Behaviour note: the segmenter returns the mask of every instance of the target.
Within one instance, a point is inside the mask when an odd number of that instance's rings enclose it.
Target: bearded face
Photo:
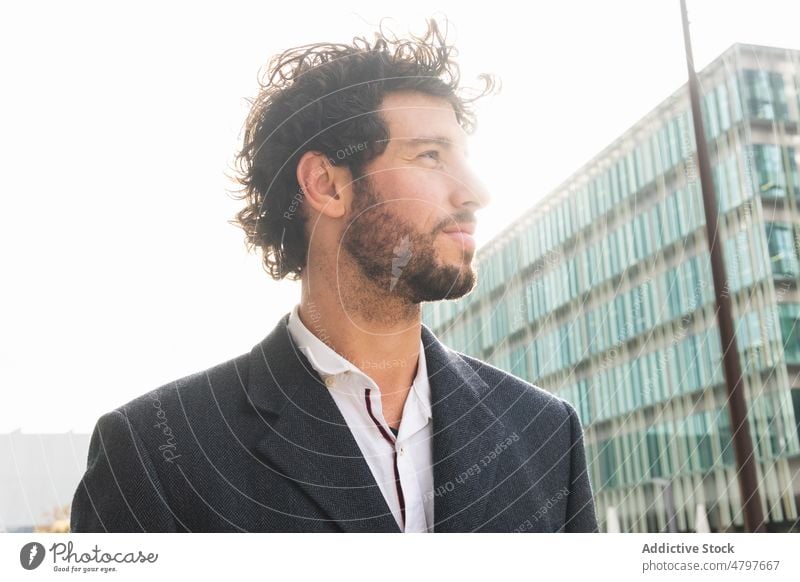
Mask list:
[[[472,262],[474,251],[470,246],[459,245],[458,240],[446,235],[445,230],[461,223],[475,222],[470,211],[445,217],[432,228],[422,228],[413,221],[413,217],[403,213],[404,200],[384,196],[369,175],[355,180],[351,222],[343,234],[342,249],[350,256],[366,278],[388,292],[398,294],[415,304],[462,297],[474,288],[477,278]]]

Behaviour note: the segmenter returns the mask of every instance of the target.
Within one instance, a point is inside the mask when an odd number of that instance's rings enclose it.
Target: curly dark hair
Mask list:
[[[365,166],[386,149],[389,130],[377,112],[387,92],[414,91],[448,100],[452,105],[459,125],[469,134],[475,130],[475,117],[470,104],[498,87],[496,78],[489,74],[481,74],[482,90],[461,89],[455,48],[447,43],[447,25],[443,34],[435,20],[428,20],[425,35],[400,39],[380,27],[372,44],[363,37],[355,37],[351,44],[319,43],[293,48],[273,57],[259,77],[259,93],[250,103],[251,109],[244,127],[243,144],[235,159],[236,173],[234,180],[242,188],[233,196],[246,204],[230,222],[244,229],[248,249],[262,248],[264,268],[273,279],[299,279],[305,267],[308,246],[302,209],[302,191],[296,177],[297,164],[304,153],[310,151],[323,153],[333,165],[347,165],[354,178],[360,177]]]

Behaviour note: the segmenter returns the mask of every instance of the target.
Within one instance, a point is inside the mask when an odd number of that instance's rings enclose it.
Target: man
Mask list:
[[[155,390],[101,417],[92,436],[87,471],[74,496],[71,525],[73,531],[181,531],[426,532],[597,531],[579,419],[570,404],[520,379],[442,345],[421,320],[421,302],[460,298],[474,288],[475,212],[488,203],[488,195],[469,168],[466,137],[475,123],[468,99],[462,97],[451,47],[432,21],[425,36],[402,40],[379,35],[373,45],[359,37],[351,45],[321,44],[289,50],[272,61],[246,125],[243,148],[238,157],[244,207],[235,217],[251,245],[262,248],[265,268],[275,279],[300,279],[301,302],[251,352]],[[488,76],[484,94],[493,89]]]

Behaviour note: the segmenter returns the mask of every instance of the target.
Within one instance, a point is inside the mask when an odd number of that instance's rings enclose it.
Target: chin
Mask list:
[[[454,300],[462,297],[470,293],[476,287],[477,277],[475,272],[470,265],[458,264],[460,265],[449,265],[440,272],[441,276],[434,281],[429,281],[420,295],[424,296],[426,301]]]
[[[456,249],[451,248],[444,252],[439,251],[436,258],[438,264],[449,268],[470,267],[475,256],[475,252],[473,249],[469,249],[457,247]]]

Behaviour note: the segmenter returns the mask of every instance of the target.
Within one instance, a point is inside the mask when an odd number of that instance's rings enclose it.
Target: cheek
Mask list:
[[[450,208],[449,201],[449,192],[446,184],[442,177],[431,171],[430,171],[406,180],[403,190],[406,194],[406,198],[413,198],[418,206],[421,214],[436,216],[446,214]]]
[[[415,168],[405,168],[375,174],[376,185],[381,194],[381,199],[392,207],[392,212],[399,213],[404,221],[412,226],[418,233],[429,235],[445,221],[448,215],[447,192],[443,178],[434,171]]]
[[[430,236],[439,224],[438,218],[442,211],[434,204],[430,202],[421,200],[409,200],[404,202],[403,207],[403,215],[405,220],[413,225],[414,229],[421,235]]]
[[[430,203],[435,207],[444,206],[447,199],[447,193],[446,182],[443,176],[435,170],[416,168],[403,168],[383,173],[380,179],[380,191],[385,193],[392,198],[415,199]]]

